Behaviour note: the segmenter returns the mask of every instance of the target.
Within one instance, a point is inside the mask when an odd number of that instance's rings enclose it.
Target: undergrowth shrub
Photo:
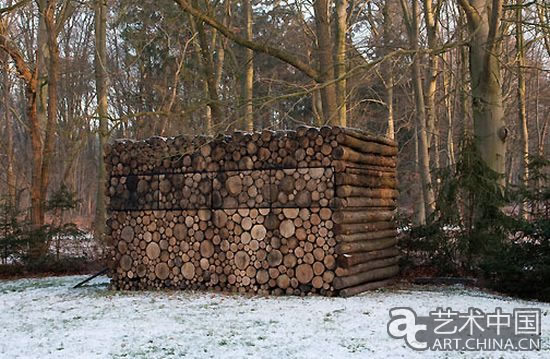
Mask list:
[[[483,279],[489,287],[515,295],[550,300],[550,194],[546,172],[550,164],[547,160],[532,157],[529,165],[530,185],[505,188],[500,185],[500,175],[489,169],[481,159],[472,140],[468,139],[462,141],[460,155],[455,166],[443,169],[437,174],[440,180],[436,209],[425,225],[411,226],[401,245],[406,254],[405,261],[408,265],[426,265],[435,269],[437,276],[473,276]]]

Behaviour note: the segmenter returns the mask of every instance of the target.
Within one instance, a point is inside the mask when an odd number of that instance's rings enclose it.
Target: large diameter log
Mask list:
[[[387,137],[373,134],[365,132],[365,131],[353,128],[347,128],[339,127],[339,133],[337,134],[337,138],[342,133],[349,136],[352,136],[359,139],[370,142],[375,142],[386,145],[395,147],[397,146],[397,142]]]
[[[379,143],[377,140],[376,142],[369,140],[367,140],[341,133],[336,138],[337,142],[341,144],[349,147],[361,152],[368,153],[378,154],[388,156],[393,156],[397,155],[398,150],[396,146]]]
[[[340,172],[349,171],[353,169],[358,169],[372,171],[376,171],[390,175],[395,174],[396,169],[391,167],[387,167],[378,165],[372,165],[354,162],[344,160],[340,160],[332,159],[332,165],[334,168],[335,172]]]
[[[340,277],[343,276],[349,276],[355,274],[372,270],[372,269],[388,267],[397,264],[399,261],[399,256],[394,256],[396,257],[392,257],[381,259],[373,260],[365,263],[361,263],[351,267],[347,268],[337,267],[335,271],[336,275]]]
[[[396,245],[398,243],[398,239],[394,237],[387,238],[365,241],[355,242],[339,243],[335,249],[336,253],[341,254],[347,254],[351,253],[364,252],[389,248]]]
[[[381,288],[386,287],[395,283],[395,278],[392,278],[383,280],[361,284],[356,286],[350,287],[340,290],[339,295],[343,297],[348,297],[365,292],[366,291],[377,289]]]
[[[352,242],[377,239],[381,238],[396,237],[398,233],[397,229],[393,228],[392,229],[388,229],[369,232],[359,233],[354,232],[350,234],[337,234],[335,239],[339,242]]]
[[[362,187],[377,188],[384,188],[395,189],[397,186],[397,179],[388,176],[378,177],[357,174],[345,173],[339,173],[335,175],[335,185],[350,185]]]
[[[395,157],[382,156],[378,155],[368,154],[356,151],[355,150],[345,146],[338,146],[332,151],[333,157],[337,160],[342,160],[364,164],[377,166],[388,167],[392,168],[396,167],[396,161]]]
[[[373,211],[365,210],[367,211],[347,210],[342,210],[334,213],[333,216],[333,221],[338,224],[351,223],[378,222],[376,221],[390,221],[394,219],[395,215],[394,211]]]
[[[347,268],[358,264],[367,262],[378,259],[393,257],[399,255],[399,249],[393,247],[385,249],[377,250],[366,252],[362,252],[350,254],[346,254],[338,256],[337,261],[338,267]]]
[[[396,204],[395,199],[387,198],[379,198],[357,197],[350,197],[345,199],[341,198],[336,198],[331,201],[331,207],[335,209],[339,209],[349,207],[390,207],[395,208]]]
[[[396,225],[391,221],[381,221],[379,222],[356,223],[350,224],[335,224],[333,228],[334,233],[338,235],[344,235],[362,234],[374,232],[378,232],[383,230],[396,229]],[[357,235],[356,238],[362,238],[358,235]]]
[[[349,197],[356,197],[379,198],[396,199],[398,196],[398,191],[394,189],[382,188],[368,188],[349,185],[342,185],[337,187],[336,193],[338,197],[342,197],[347,199]]]
[[[312,279],[314,275],[311,265],[307,264],[300,264],[296,269],[296,277],[301,284],[305,284],[309,283]]]
[[[350,173],[359,174],[376,177],[390,177],[394,178],[397,176],[397,172],[395,168],[375,166],[371,166],[354,163],[354,165],[347,168],[346,172]]]
[[[168,278],[169,274],[169,269],[166,263],[160,263],[155,266],[155,273],[156,277],[162,280]]]
[[[334,289],[341,289],[354,286],[359,284],[390,278],[398,274],[399,272],[399,265],[393,265],[391,266],[382,268],[378,268],[365,272],[358,273],[353,275],[342,277],[336,277],[333,282]]]

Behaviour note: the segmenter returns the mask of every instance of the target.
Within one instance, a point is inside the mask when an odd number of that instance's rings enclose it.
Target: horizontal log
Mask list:
[[[364,234],[365,233],[375,232],[383,230],[396,229],[396,225],[391,221],[381,221],[377,222],[360,223],[340,224],[335,224],[333,228],[334,233],[338,235],[350,235],[360,233]]]
[[[397,256],[387,258],[374,260],[367,262],[358,264],[354,266],[347,268],[337,267],[335,271],[337,276],[348,276],[359,273],[369,271],[373,269],[386,267],[399,263],[399,258],[401,257]]]
[[[366,291],[377,289],[389,286],[396,282],[394,277],[389,279],[382,280],[361,284],[356,286],[350,287],[340,290],[339,294],[343,297],[348,297],[362,293]]]
[[[366,252],[362,252],[350,254],[346,254],[338,256],[337,261],[337,266],[345,268],[350,267],[355,265],[373,260],[391,257],[399,255],[399,249],[393,247],[391,248],[377,250]]]
[[[338,197],[357,197],[380,198],[385,198],[396,199],[398,196],[398,190],[385,188],[371,188],[361,187],[350,185],[343,185],[337,187],[336,193]]]
[[[389,198],[378,198],[356,197],[350,197],[344,199],[340,198],[336,198],[331,201],[331,206],[335,209],[339,209],[349,207],[390,207],[395,208],[396,204],[396,200]]]
[[[358,273],[353,275],[342,277],[336,277],[333,282],[334,289],[341,289],[354,286],[360,284],[373,281],[385,279],[393,277],[399,273],[399,265],[393,265],[391,266],[382,268],[378,268],[365,272]]]
[[[346,173],[357,174],[366,176],[377,177],[383,177],[396,178],[396,173],[395,169],[390,169],[390,168],[382,170],[380,169],[369,169],[357,167],[349,167],[346,169]]]
[[[336,136],[337,142],[343,145],[347,146],[356,150],[360,152],[378,154],[388,156],[395,156],[398,151],[396,146],[393,146],[379,143],[378,141],[367,140],[342,133]]]
[[[392,225],[393,228],[384,230],[371,231],[364,233],[358,232],[360,233],[354,232],[350,234],[337,234],[335,238],[340,242],[354,242],[364,240],[369,240],[397,236],[398,233],[393,224]]]
[[[346,173],[336,173],[335,176],[335,185],[350,185],[367,187],[372,188],[384,188],[395,189],[397,186],[397,179],[389,177],[375,177],[363,175]]]
[[[395,167],[390,167],[375,165],[371,165],[342,160],[332,159],[332,165],[337,173],[347,171],[351,169],[360,169],[372,171],[384,172],[390,174],[395,173]]]
[[[394,246],[398,243],[398,239],[395,237],[388,237],[390,238],[385,238],[373,240],[353,242],[339,243],[336,247],[335,251],[339,254],[345,254],[378,250],[388,248]]]
[[[340,145],[333,150],[333,157],[338,160],[343,160],[360,163],[364,164],[377,166],[388,167],[392,168],[396,167],[396,161],[395,157],[385,156],[370,154],[359,152],[351,148],[344,146]]]
[[[340,133],[343,133],[349,136],[351,136],[367,141],[375,142],[387,145],[397,147],[397,142],[387,137],[373,134],[362,130],[351,128],[340,128]]]
[[[395,216],[395,212],[390,210],[377,210],[379,211],[371,210],[362,211],[352,210],[341,210],[333,213],[333,219],[334,223],[340,224],[357,223],[362,223],[382,221],[389,221],[394,220]]]

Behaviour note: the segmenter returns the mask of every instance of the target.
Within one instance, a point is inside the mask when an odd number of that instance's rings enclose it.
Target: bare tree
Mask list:
[[[501,65],[498,52],[501,39],[501,23],[503,0],[459,0],[459,4],[465,12],[468,24],[470,55],[470,74],[474,130],[476,145],[482,158],[490,169],[501,175],[505,175],[506,147],[506,140],[508,131],[505,125],[501,81]],[[504,186],[504,176],[500,182]]]
[[[98,238],[102,238],[105,230],[106,213],[105,202],[105,194],[106,172],[104,162],[104,146],[108,137],[108,76],[106,68],[107,64],[106,36],[107,30],[107,7],[106,0],[96,0],[95,5],[95,71],[97,106],[98,128],[98,140],[99,144],[97,162],[97,175],[98,180],[96,202],[95,232]]]
[[[414,51],[411,67],[411,75],[416,107],[416,121],[418,141],[418,151],[419,169],[422,182],[422,189],[425,207],[426,216],[430,216],[435,208],[435,198],[432,186],[432,181],[431,179],[428,136],[426,123],[427,119],[420,66],[419,39],[419,26],[418,22],[419,14],[417,0],[413,0],[410,6],[406,0],[400,0],[403,12],[403,16],[405,21],[410,48]]]

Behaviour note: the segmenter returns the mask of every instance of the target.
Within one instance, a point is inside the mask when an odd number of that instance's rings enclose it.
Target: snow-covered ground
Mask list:
[[[107,278],[98,278],[88,288],[71,289],[83,276],[0,281],[0,358],[265,358],[412,358],[417,357],[466,358],[550,358],[550,304],[517,300],[462,288],[412,289],[404,290],[394,289],[367,293],[353,298],[293,297],[251,297],[201,292],[114,292],[107,289]],[[516,353],[508,352],[461,353],[414,352],[406,346],[404,341],[390,338],[386,331],[390,308],[398,306],[411,306],[422,316],[439,306],[465,311],[472,305],[488,312],[499,306],[509,312],[515,307],[537,307],[542,309],[543,349],[539,352]]]

